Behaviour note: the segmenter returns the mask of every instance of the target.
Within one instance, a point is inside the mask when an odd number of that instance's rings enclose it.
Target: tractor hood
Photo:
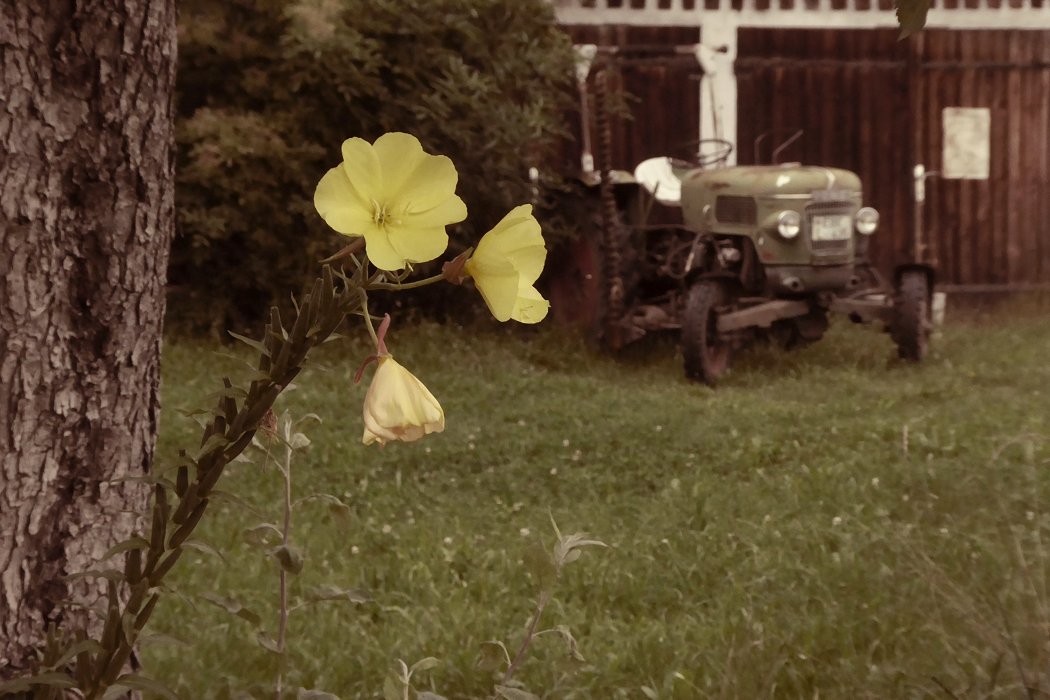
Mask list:
[[[796,162],[778,165],[729,167],[713,170],[693,170],[683,177],[683,192],[695,192],[701,189],[714,194],[749,194],[759,196],[806,195],[818,190],[843,190],[858,192],[861,188],[860,178],[854,173],[845,169],[814,166],[802,166]]]

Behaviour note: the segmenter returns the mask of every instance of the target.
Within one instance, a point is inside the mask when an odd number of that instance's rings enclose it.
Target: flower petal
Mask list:
[[[386,191],[392,202],[396,202],[398,206],[405,206],[408,213],[424,212],[440,205],[454,194],[458,179],[458,174],[452,161],[446,156],[426,155],[396,189],[390,186]]]
[[[314,206],[324,221],[337,232],[346,235],[363,235],[367,231],[375,228],[370,207],[365,204],[352,186],[342,167],[337,167],[328,171],[320,180],[314,193]]]
[[[394,247],[386,230],[373,228],[373,230],[365,233],[366,255],[373,265],[382,270],[393,271],[404,268],[407,261]]]
[[[502,259],[509,261],[520,274],[524,280],[530,284],[538,279],[546,259],[546,250],[539,224],[532,214],[532,205],[521,205],[510,212],[490,231],[482,238],[477,247],[475,257],[483,261]]]
[[[383,203],[384,183],[380,161],[372,145],[360,138],[354,137],[343,142],[341,149],[343,160],[342,166],[352,186],[362,200],[371,207],[373,201]]]
[[[383,177],[383,191],[389,196],[396,194],[402,187],[409,176],[427,157],[432,157],[425,153],[418,139],[414,136],[401,132],[390,132],[379,137],[372,146],[381,165]]]
[[[398,209],[406,209],[408,214],[423,212],[440,205],[447,199],[453,196],[458,180],[458,174],[450,158],[425,153],[417,137],[401,132],[390,132],[375,140],[374,150],[382,169],[383,179],[382,190],[388,204]]]
[[[518,276],[513,270],[508,274],[484,274],[479,272],[472,259],[466,263],[465,269],[470,276],[474,278],[475,284],[494,317],[499,321],[504,322],[510,319],[517,303],[519,286]]]
[[[542,321],[548,314],[550,307],[550,303],[542,297],[536,288],[532,286],[519,288],[518,297],[511,318],[522,323],[533,324]]]
[[[388,229],[390,243],[399,256],[410,262],[426,262],[437,258],[446,250],[448,243],[448,236],[442,224],[435,227],[418,228],[398,227]]]
[[[406,226],[419,227],[430,225],[435,226],[442,226],[462,222],[467,216],[467,208],[460,197],[453,195],[437,206],[425,211],[409,211],[402,217],[402,221]]]

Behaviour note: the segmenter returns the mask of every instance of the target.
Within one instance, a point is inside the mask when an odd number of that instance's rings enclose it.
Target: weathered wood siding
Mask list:
[[[936,30],[925,33],[913,46],[922,70],[915,85],[916,152],[927,157],[927,168],[941,169],[942,140],[941,109],[950,106],[990,108],[991,118],[990,176],[988,180],[935,180],[928,189],[926,217],[931,254],[938,260],[945,279],[958,284],[1050,284],[1050,208],[1047,201],[1050,196],[1050,31],[958,31]]]
[[[603,67],[607,68],[610,88],[624,91],[629,117],[612,118],[613,168],[633,171],[635,165],[646,158],[670,154],[683,148],[685,143],[699,138],[699,83],[702,72],[693,54],[674,55],[668,51],[674,47],[691,45],[699,42],[699,27],[665,27],[579,26],[567,28],[576,44],[595,44],[603,48],[617,47],[618,52],[614,57],[602,51],[595,62],[590,81],[593,90],[594,75]],[[592,138],[597,152],[598,134],[592,132]]]

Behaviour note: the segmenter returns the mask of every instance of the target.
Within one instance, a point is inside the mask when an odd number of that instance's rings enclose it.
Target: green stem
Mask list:
[[[363,288],[360,291],[362,312],[364,321],[368,332],[371,338],[373,345],[377,347],[377,353],[379,342],[378,337],[373,324],[367,303],[367,294]]]
[[[514,673],[524,659],[528,649],[536,635],[536,629],[543,613],[552,596],[552,591],[548,589],[542,591],[537,601],[537,606],[532,617],[524,638],[514,658],[508,667],[501,680],[501,684],[504,684],[511,679]]]
[[[395,291],[402,291],[421,287],[444,281],[443,273],[412,282],[404,283],[368,282],[367,289],[373,289]]]
[[[285,661],[284,652],[285,648],[287,624],[289,614],[287,595],[287,573],[282,565],[279,572],[279,623],[276,643],[279,654],[277,675],[275,685],[275,700],[281,700],[282,694],[283,673]],[[282,530],[282,545],[287,546],[290,539],[292,512],[292,488],[291,465],[292,449],[291,445],[286,445],[284,463],[281,471],[284,478],[284,512]]]

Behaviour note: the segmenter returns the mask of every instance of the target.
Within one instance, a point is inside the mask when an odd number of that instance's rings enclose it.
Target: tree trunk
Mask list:
[[[78,610],[61,602],[94,603],[95,582],[66,582],[64,575],[91,568],[109,547],[130,535],[135,517],[121,511],[143,511],[148,495],[143,485],[118,480],[150,469],[157,430],[160,343],[168,251],[173,229],[173,96],[176,48],[175,0],[4,0],[0,5],[0,296],[0,680],[25,671],[49,621],[69,623]]]

